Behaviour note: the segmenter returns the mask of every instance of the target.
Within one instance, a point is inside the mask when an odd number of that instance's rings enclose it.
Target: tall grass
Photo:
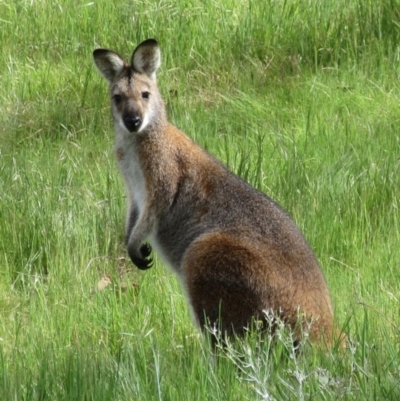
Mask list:
[[[400,195],[399,76],[400,2],[396,0],[308,1],[245,1],[223,0],[136,1],[2,0],[0,10],[0,400],[170,400],[363,399],[399,400]],[[317,254],[331,290],[337,326],[347,332],[351,343],[346,351],[323,352],[308,346],[302,354],[293,354],[285,333],[273,348],[269,342],[251,337],[229,347],[215,360],[206,341],[192,324],[181,287],[158,259],[153,269],[141,274],[130,264],[123,246],[124,190],[112,156],[113,133],[105,84],[93,68],[91,53],[95,47],[109,47],[128,57],[137,43],[150,36],[159,39],[164,57],[158,81],[167,103],[170,120],[249,182],[281,203],[294,217]],[[96,284],[107,274],[112,283],[100,292]]]

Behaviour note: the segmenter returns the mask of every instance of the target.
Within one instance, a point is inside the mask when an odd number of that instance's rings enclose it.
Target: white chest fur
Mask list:
[[[144,208],[146,201],[146,184],[144,175],[137,152],[133,143],[122,136],[118,136],[115,146],[115,153],[120,171],[124,178],[128,199],[128,208],[127,212],[129,216],[132,203],[137,207],[140,216]]]

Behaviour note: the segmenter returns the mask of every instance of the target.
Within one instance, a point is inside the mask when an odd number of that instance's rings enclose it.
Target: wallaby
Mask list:
[[[147,39],[136,47],[129,65],[116,52],[105,49],[96,49],[93,54],[96,66],[108,82],[116,134],[115,155],[126,185],[127,198],[126,243],[128,253],[133,263],[140,269],[147,269],[152,266],[151,251],[153,246],[178,275],[183,284],[195,319],[201,327],[217,325],[226,335],[242,335],[254,319],[269,324],[265,314],[273,314],[299,335],[299,322],[302,330],[311,322],[310,339],[330,342],[333,316],[330,297],[324,277],[312,250],[288,214],[272,200],[229,171],[226,167],[167,121],[166,110],[156,82],[156,72],[161,63],[161,53],[156,39]]]

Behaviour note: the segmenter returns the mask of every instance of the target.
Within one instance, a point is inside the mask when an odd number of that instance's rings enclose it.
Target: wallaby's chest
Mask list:
[[[146,202],[146,185],[145,178],[138,154],[135,147],[125,141],[116,139],[117,141],[114,150],[115,155],[119,169],[124,179],[129,198],[133,200],[138,208],[142,210]]]

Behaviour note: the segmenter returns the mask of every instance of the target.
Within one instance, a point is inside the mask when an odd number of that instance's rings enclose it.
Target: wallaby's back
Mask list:
[[[160,63],[160,52],[156,41],[150,39],[140,44],[133,53],[131,64],[127,65],[117,53],[102,49],[94,51],[95,62],[101,73],[109,81],[116,132],[115,154],[126,185],[128,202],[127,209],[126,239],[128,252],[134,264],[143,270],[151,266],[150,247],[143,242],[148,239],[181,278],[196,320],[201,325],[218,323],[225,332],[241,334],[253,319],[265,320],[265,315],[271,313],[283,320],[295,330],[299,330],[312,319],[311,334],[314,339],[324,338],[328,341],[332,330],[332,309],[328,290],[322,272],[312,251],[293,221],[276,203],[235,175],[176,128],[167,122],[164,104],[156,86],[155,73]]]

